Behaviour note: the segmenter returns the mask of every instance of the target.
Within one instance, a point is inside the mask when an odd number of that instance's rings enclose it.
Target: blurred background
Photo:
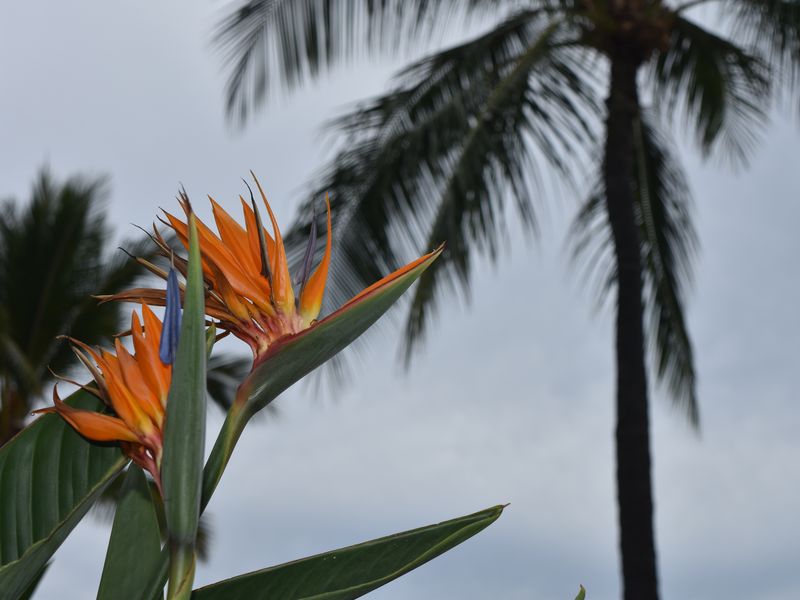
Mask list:
[[[403,366],[406,307],[397,308],[360,351],[350,349],[345,377],[296,385],[275,402],[276,410],[249,427],[209,508],[210,555],[198,572],[198,584],[508,502],[503,517],[478,537],[370,595],[375,598],[572,598],[581,582],[593,600],[620,597],[614,474],[614,405],[613,302],[597,302],[597,292],[573,257],[573,223],[594,173],[592,151],[575,158],[577,190],[544,173],[535,200],[539,234],[533,236],[510,204],[495,250],[471,255],[469,292],[443,293],[423,344],[415,345],[408,369]],[[498,23],[498,15],[482,14],[468,22],[457,20],[425,41],[352,57],[287,94],[274,85],[265,104],[249,103],[246,119],[226,95],[231,71],[213,34],[237,4],[178,1],[164,4],[83,0],[75,3],[20,3],[4,6],[0,29],[0,140],[0,198],[13,200],[21,211],[45,186],[39,172],[45,167],[54,186],[82,175],[76,194],[91,193],[106,210],[107,239],[81,251],[108,267],[125,264],[115,246],[136,244],[136,224],[148,228],[159,208],[176,209],[175,193],[184,184],[202,218],[211,218],[205,193],[234,210],[250,168],[259,176],[282,225],[309,219],[301,205],[316,196],[320,171],[346,144],[342,136],[321,133],[324,124],[352,109],[354,102],[386,92],[396,71],[433,50],[464,41]],[[676,149],[694,197],[691,213],[700,243],[684,307],[693,346],[701,427],[694,428],[668,391],[650,381],[656,541],[663,598],[790,599],[800,597],[800,480],[798,383],[800,212],[800,139],[794,101],[788,110],[768,111],[748,162],[704,157],[691,135],[674,126]],[[90,598],[99,580],[110,525],[101,519],[86,519],[59,550],[37,597],[72,599]],[[14,256],[24,268],[5,278],[8,290],[41,268],[33,249]],[[396,244],[397,260],[404,262],[429,249]],[[214,438],[223,413],[212,408],[209,436]],[[713,23],[714,14],[700,10],[696,18]],[[4,307],[0,323],[16,319]],[[13,222],[6,204],[3,223]]]

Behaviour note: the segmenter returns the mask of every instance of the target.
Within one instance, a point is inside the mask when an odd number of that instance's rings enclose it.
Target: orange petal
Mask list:
[[[268,211],[273,228],[275,244],[275,252],[270,256],[273,285],[273,295],[276,303],[285,314],[292,314],[294,310],[294,295],[284,245],[275,216],[268,202],[265,194],[258,180],[251,170],[252,175]]]
[[[217,281],[217,290],[221,296],[226,306],[234,317],[242,321],[249,321],[251,317],[250,312],[247,307],[247,301],[242,299],[233,289],[230,284],[222,273],[218,271],[214,274]]]
[[[170,213],[164,210],[163,212],[169,222],[167,223],[175,232],[185,247],[188,248],[188,225]]]
[[[255,264],[258,265],[259,273],[261,272],[261,259],[260,246],[257,221],[255,214],[251,206],[245,200],[241,195],[240,197],[242,205],[251,256]],[[274,245],[275,243],[271,235],[262,227],[266,243],[268,256],[272,256],[275,252]]]
[[[162,363],[158,353],[158,346],[161,339],[161,323],[147,304],[142,304],[142,318],[144,322],[144,335],[137,334],[134,327],[133,346],[136,351],[136,359],[145,378],[149,380],[150,386],[160,401],[162,407],[166,405],[172,371],[171,367]],[[138,322],[138,316],[134,313],[134,319]]]
[[[117,441],[140,442],[139,438],[121,419],[107,415],[72,407],[62,402],[58,396],[55,386],[53,393],[54,407],[36,411],[38,414],[56,412],[63,418],[79,433],[89,439],[102,442]]]
[[[237,293],[254,301],[266,301],[265,287],[258,272],[250,274],[240,266],[239,262],[233,253],[200,219],[196,219],[198,233],[200,240],[201,255],[204,261],[204,270],[214,282],[216,287],[217,282],[214,278],[214,269],[210,267],[212,263],[226,278]]]
[[[188,236],[188,225],[170,213],[164,210],[163,212],[167,219],[166,224],[172,228],[183,245],[187,250],[189,245]],[[201,263],[205,277],[213,280],[207,257],[201,253]],[[201,245],[201,251],[205,249]]]
[[[102,357],[104,362],[101,366],[109,392],[110,400],[115,412],[126,424],[131,429],[141,433],[149,433],[155,427],[148,414],[144,411],[137,398],[131,394],[130,390],[126,386],[118,358],[112,354],[104,352]]]
[[[137,313],[133,311],[132,316],[131,335],[133,342],[135,357],[146,383],[153,394],[160,398],[161,390],[157,376],[154,372],[152,361],[159,356],[152,354],[151,347],[147,342],[144,333],[144,329]],[[142,312],[146,309],[147,304],[142,304]]]
[[[379,288],[387,284],[413,269],[430,258],[441,253],[444,248],[444,244],[432,252],[425,255],[398,269],[362,291],[344,304],[342,308],[354,302],[375,291]]]
[[[163,423],[164,409],[161,404],[160,400],[148,385],[137,361],[122,344],[118,337],[115,341],[116,351],[125,386],[136,403],[150,418],[159,429]],[[141,361],[144,362],[144,356]]]
[[[209,199],[212,205],[212,210],[219,233],[222,240],[232,252],[238,260],[240,264],[251,276],[260,274],[260,265],[255,261],[251,253],[247,232],[212,198],[209,195]]]
[[[305,326],[307,326],[319,315],[325,290],[330,261],[332,240],[331,212],[329,199],[326,193],[327,219],[327,235],[325,252],[321,262],[308,280],[301,295],[299,303],[299,310]]]

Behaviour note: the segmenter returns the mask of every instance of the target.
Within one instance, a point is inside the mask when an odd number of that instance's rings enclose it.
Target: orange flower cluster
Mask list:
[[[70,339],[74,352],[94,377],[95,386],[87,385],[82,387],[102,400],[117,416],[75,408],[61,401],[55,386],[53,392],[54,406],[35,412],[59,414],[75,429],[86,438],[101,442],[118,441],[126,454],[135,462],[151,473],[160,488],[159,472],[163,443],[163,430],[167,397],[171,381],[172,367],[162,363],[159,357],[159,345],[163,324],[146,304],[141,307],[143,324],[136,312],[132,313],[131,328],[134,350],[132,355],[117,338],[115,345],[116,354],[97,348],[93,348],[77,340]]]
[[[206,314],[219,321],[217,326],[247,342],[257,361],[275,340],[287,335],[295,334],[309,327],[319,315],[326,284],[331,254],[331,226],[330,205],[326,197],[327,215],[327,234],[324,254],[317,268],[311,273],[310,262],[313,257],[316,233],[312,222],[312,234],[296,293],[292,283],[283,240],[274,214],[257,179],[257,185],[271,222],[272,235],[263,227],[258,209],[254,201],[249,203],[240,197],[244,220],[244,228],[211,197],[210,200],[218,235],[200,220],[196,219],[201,251],[204,279],[206,286]],[[111,296],[102,296],[103,300],[142,301],[152,305],[165,306],[167,298],[165,289],[137,288]],[[184,246],[188,247],[188,226],[186,222],[164,210],[165,219],[161,221],[171,229]],[[160,232],[155,227],[153,238],[165,256],[173,256],[173,252]],[[166,280],[167,272],[143,259],[137,259],[151,271]],[[182,193],[180,203],[188,219],[192,209],[187,197]],[[185,275],[186,262],[174,258],[175,267]]]

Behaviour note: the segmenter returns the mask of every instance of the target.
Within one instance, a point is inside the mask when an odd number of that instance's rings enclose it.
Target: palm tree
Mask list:
[[[122,253],[110,258],[105,250],[111,234],[101,207],[107,195],[107,184],[104,178],[71,177],[62,183],[56,182],[46,170],[42,170],[35,181],[29,203],[21,208],[10,200],[3,202],[0,214],[0,446],[22,428],[34,402],[53,379],[52,373],[66,373],[75,360],[68,345],[58,340],[58,335],[71,335],[91,343],[100,343],[120,331],[122,306],[108,305],[100,307],[89,295],[102,290],[120,289],[130,285],[139,274],[138,266]],[[144,242],[131,242],[136,251]]]
[[[70,335],[90,344],[106,343],[123,329],[125,307],[119,303],[98,304],[91,294],[110,293],[130,288],[142,273],[141,267],[122,252],[110,254],[107,247],[112,233],[102,206],[107,196],[107,184],[104,178],[71,177],[62,183],[54,180],[47,170],[42,170],[34,184],[30,201],[22,208],[9,200],[0,205],[0,447],[20,430],[33,405],[54,382],[54,373],[66,374],[76,362],[69,345],[57,339],[59,335]],[[219,357],[210,362],[208,389],[210,397],[224,408],[233,396],[235,384],[250,369],[247,361],[231,357]],[[157,249],[147,235],[122,243],[130,254],[152,258]]]
[[[462,17],[483,18],[494,25],[465,42],[430,55],[402,70],[389,92],[358,106],[332,124],[346,140],[334,161],[321,173],[313,196],[329,189],[338,217],[338,291],[344,297],[399,262],[399,255],[447,241],[447,251],[422,277],[412,299],[405,328],[407,351],[421,340],[438,301],[456,282],[468,288],[471,262],[478,253],[494,257],[505,230],[505,205],[511,200],[523,225],[533,231],[543,171],[554,170],[575,186],[588,158],[596,157],[597,176],[576,222],[577,248],[607,295],[616,290],[616,436],[617,488],[624,598],[640,600],[658,597],[652,499],[648,389],[645,348],[650,349],[655,372],[694,425],[699,424],[692,349],[683,314],[683,292],[690,275],[695,240],[685,179],[664,127],[684,123],[705,154],[722,153],[737,162],[748,156],[774,96],[793,91],[800,69],[800,0],[289,0],[245,0],[220,25],[216,39],[230,68],[226,105],[231,116],[241,120],[279,84],[291,88],[316,77],[361,51],[389,52],[434,38]],[[712,29],[692,18],[693,9],[706,4],[719,7],[716,26]]]

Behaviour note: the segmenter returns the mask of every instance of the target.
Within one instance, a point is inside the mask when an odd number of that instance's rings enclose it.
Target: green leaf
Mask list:
[[[33,599],[37,589],[39,585],[43,579],[50,566],[53,562],[48,562],[39,572],[35,577],[24,593],[16,600],[29,600]]]
[[[130,465],[118,498],[115,515],[97,598],[101,600],[112,600],[118,598],[128,598],[137,593],[141,586],[142,578],[148,576],[161,560],[160,555],[161,546],[158,522],[149,485],[142,469],[135,465]]]
[[[204,322],[204,292],[199,245],[194,216],[189,217],[189,256],[182,325],[166,409],[163,456],[161,470],[163,486],[165,513],[171,549],[170,586],[169,597],[175,597],[174,590],[185,589],[185,597],[190,593],[194,570],[194,546],[201,509],[200,504],[205,432],[206,402],[206,363],[207,349]]]
[[[70,532],[85,514],[102,491],[122,469],[127,462],[117,447],[89,443],[77,433],[58,415],[49,414],[39,418],[0,450],[0,585],[0,598],[16,598],[23,594]],[[71,406],[98,411],[101,403],[87,392],[77,391],[67,401]]]
[[[579,592],[575,599],[576,600],[585,600],[586,592],[585,593],[585,589],[581,584],[580,587]]]
[[[232,578],[195,590],[192,596],[192,600],[253,600],[279,598],[283,600],[345,600],[357,598],[395,579],[447,551],[484,529],[499,517],[504,507],[498,506],[474,514],[310,557]]]

